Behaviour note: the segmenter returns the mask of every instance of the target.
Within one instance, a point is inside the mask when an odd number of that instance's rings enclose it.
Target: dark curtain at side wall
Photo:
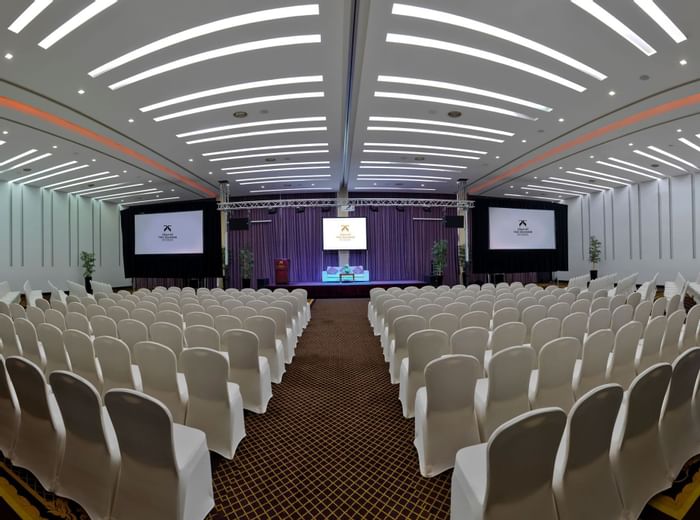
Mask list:
[[[567,205],[540,201],[499,199],[495,198],[475,197],[475,206],[470,212],[472,228],[472,268],[475,273],[509,273],[568,271],[568,236]],[[553,210],[555,215],[556,250],[489,250],[489,207],[505,207],[512,208]]]

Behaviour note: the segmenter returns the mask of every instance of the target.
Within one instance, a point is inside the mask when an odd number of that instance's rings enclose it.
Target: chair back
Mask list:
[[[141,375],[144,393],[151,393],[151,391],[160,392],[178,392],[177,377],[177,360],[174,353],[167,347],[151,341],[142,341],[134,344],[134,361],[138,365]]]
[[[519,318],[519,312],[517,308],[513,307],[506,307],[495,311],[493,315],[492,326],[494,329],[499,326],[503,324],[508,323],[517,322]]]
[[[448,337],[446,333],[439,330],[429,329],[426,329],[412,333],[408,338],[407,341],[409,372],[423,374],[426,365],[430,361],[448,353]]]
[[[612,311],[611,324],[611,329],[615,332],[619,331],[622,326],[632,321],[634,312],[632,306],[628,304],[621,304]]]
[[[46,382],[44,375],[37,365],[29,360],[17,356],[13,356],[6,359],[5,364],[20,407],[22,415],[27,414],[33,418],[43,421],[53,422],[49,407],[49,395],[50,389]]]
[[[72,371],[72,367],[64,345],[63,332],[57,327],[49,323],[42,323],[37,328],[37,335],[42,344],[46,360],[46,366],[45,373],[48,374],[55,370],[61,370]]]
[[[216,401],[228,405],[229,401],[228,392],[228,385],[229,364],[226,358],[219,352],[215,352],[208,348],[195,348],[187,348],[182,354],[180,361],[187,384],[189,398],[204,401]],[[188,417],[188,423],[192,419]]]
[[[129,311],[125,308],[119,305],[114,305],[106,309],[107,315],[111,318],[118,324],[122,320],[131,318],[130,317]]]
[[[485,354],[488,344],[489,334],[488,329],[481,327],[466,327],[460,329],[453,333],[450,339],[451,353],[457,355],[465,355],[475,357],[479,362],[481,367],[483,367]]]
[[[14,323],[17,334],[20,340],[23,356],[36,364],[43,369],[45,366],[45,358],[42,349],[40,348],[36,330],[32,322],[27,319],[21,318],[17,318]]]
[[[471,311],[461,316],[459,324],[460,328],[471,327],[480,327],[484,328],[489,329],[490,325],[490,314],[484,311],[476,310],[471,310]]]
[[[458,320],[465,314],[469,312],[469,304],[465,303],[461,301],[455,301],[444,306],[444,312],[452,314],[458,318]]]
[[[396,319],[394,324],[395,352],[402,351],[406,351],[408,337],[413,333],[427,328],[427,323],[424,317],[417,315],[408,315]]]
[[[524,324],[520,322],[512,322],[503,324],[495,328],[491,340],[491,345],[492,353],[494,354],[509,347],[518,346],[525,344],[526,338],[526,328]]]
[[[49,379],[53,393],[58,404],[67,434],[91,444],[102,444],[106,450],[105,432],[103,426],[101,397],[91,383],[86,379],[76,374],[65,371],[55,371],[50,374]]]
[[[117,337],[118,335],[117,324],[113,319],[105,315],[95,315],[90,321],[94,337],[105,336]]]
[[[571,304],[564,302],[557,302],[549,307],[547,314],[548,317],[554,317],[560,320],[560,321],[570,314],[571,310]]]
[[[662,342],[660,353],[660,361],[672,363],[679,354],[679,348],[680,335],[685,318],[685,310],[679,309],[668,316]]]
[[[93,344],[97,359],[99,360],[103,378],[103,393],[113,388],[128,388],[137,389],[132,368],[131,352],[128,346],[121,340],[114,337],[101,336],[96,338]]]
[[[535,407],[557,406],[568,412],[575,400],[572,388],[573,373],[576,360],[581,347],[579,339],[568,337],[559,337],[548,342],[539,350],[538,361],[537,384],[534,395],[531,399],[531,404]]]
[[[4,314],[0,314],[0,339],[2,343],[2,352],[5,357],[14,356],[22,356],[22,349],[17,337],[14,323],[11,317]]]
[[[431,329],[435,329],[440,330],[446,333],[449,340],[452,335],[459,327],[459,319],[453,314],[443,312],[432,317],[429,321],[428,327]]]
[[[698,330],[700,322],[700,305],[696,304],[689,311],[686,317],[685,324],[679,346],[682,351],[693,347],[698,346],[697,339]]]
[[[517,346],[505,349],[493,355],[490,361],[489,367],[488,390],[488,398],[490,402],[509,401],[520,398],[527,399],[531,368],[535,360],[535,355],[533,349],[523,346]]]
[[[559,337],[560,337],[561,323],[559,319],[555,317],[549,317],[540,320],[533,325],[530,338],[530,345],[534,350],[536,355],[539,355],[540,351],[545,344]]]
[[[665,314],[668,301],[665,297],[660,297],[653,302],[651,313],[651,317],[661,316]]]
[[[660,353],[664,332],[666,328],[667,318],[664,316],[657,316],[649,321],[645,329],[638,355],[636,361],[636,365],[637,373],[640,373],[653,365],[658,363],[660,358]]]
[[[237,307],[230,311],[230,314],[237,317],[245,324],[246,320],[249,318],[257,315],[257,311],[251,307],[245,306],[240,306],[242,307]]]
[[[185,327],[184,336],[185,343],[188,348],[207,348],[218,351],[220,348],[220,334],[216,329],[210,326],[200,325],[193,325]]]
[[[482,369],[477,359],[471,356],[463,355],[448,355],[430,361],[426,364],[424,372],[427,402],[427,415],[466,408],[473,409],[474,403],[474,392],[476,381],[482,375]]]
[[[256,334],[250,330],[238,329],[229,329],[221,336],[221,342],[222,350],[228,353],[230,369],[242,369],[259,371],[259,365],[258,338]]]
[[[67,329],[78,330],[86,334],[90,335],[90,326],[89,321],[86,315],[78,312],[70,311],[65,316],[66,325]]]
[[[587,332],[590,334],[602,329],[609,329],[611,324],[611,312],[606,308],[601,308],[596,310],[592,310],[588,320]]]
[[[26,314],[27,318],[30,322],[36,326],[41,323],[45,322],[45,315],[43,310],[38,307],[34,306],[29,306],[26,310]]]
[[[265,316],[259,316],[255,315],[245,320],[244,325],[245,329],[252,331],[258,336],[259,344],[259,351],[264,351],[275,352],[276,325],[274,320],[272,318]]]
[[[63,334],[63,340],[71,365],[73,372],[77,373],[91,382],[100,393],[102,390],[102,380],[100,368],[97,363],[93,343],[89,336],[85,333],[78,330],[68,329]]]

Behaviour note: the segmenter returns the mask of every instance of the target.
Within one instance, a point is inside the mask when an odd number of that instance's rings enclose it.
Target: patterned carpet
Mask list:
[[[214,520],[277,518],[294,519],[386,518],[395,519],[449,519],[450,482],[451,471],[430,479],[421,478],[413,444],[413,421],[402,418],[397,385],[391,385],[377,338],[373,337],[366,319],[366,299],[317,300],[312,308],[313,318],[297,348],[297,353],[281,384],[272,386],[274,395],[264,416],[246,413],[247,437],[241,442],[233,462],[214,455],[212,461],[216,506],[208,518]],[[78,505],[43,491],[31,475],[0,458],[0,519],[87,519]],[[655,498],[642,514],[642,520],[700,519],[700,460],[690,462],[675,487]]]

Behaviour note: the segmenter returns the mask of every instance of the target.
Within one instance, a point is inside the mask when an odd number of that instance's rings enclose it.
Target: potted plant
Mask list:
[[[447,240],[442,239],[434,242],[432,248],[432,267],[431,284],[434,286],[438,286],[442,284],[444,270],[447,260]]]
[[[80,264],[83,270],[83,274],[85,283],[85,287],[88,293],[92,293],[91,280],[95,270],[95,254],[85,251],[81,251],[80,256]]]
[[[246,248],[242,248],[239,252],[239,257],[242,281],[242,287],[247,288],[251,287],[251,283],[254,265],[254,259],[252,250]]]
[[[466,246],[463,244],[458,246],[458,261],[460,273],[460,280],[463,285],[467,285],[467,269]]]
[[[229,276],[229,271],[228,256],[226,253],[226,248],[221,248],[222,256],[222,276],[223,280],[222,281],[224,289],[230,287]]]
[[[600,262],[601,254],[601,248],[602,244],[595,236],[591,235],[589,239],[589,260],[591,264],[590,276],[591,280],[597,279],[598,269],[598,263]]]

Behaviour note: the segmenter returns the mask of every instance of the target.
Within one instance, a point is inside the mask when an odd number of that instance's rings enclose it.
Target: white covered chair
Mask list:
[[[552,488],[553,470],[556,456],[566,421],[566,414],[558,408],[545,408],[525,413],[507,422],[497,429],[486,443],[461,449],[456,456],[451,489],[451,519],[456,520],[484,520],[488,519],[509,520],[559,520]]]
[[[635,357],[635,369],[637,374],[640,374],[651,366],[660,362],[660,350],[667,320],[666,316],[657,316],[649,321],[645,328],[643,337],[637,349]]]
[[[233,459],[237,446],[245,435],[242,397],[238,385],[228,381],[229,363],[225,356],[208,348],[195,348],[187,348],[182,354],[180,362],[187,382],[189,399],[185,423],[188,426],[201,430],[205,433],[209,450],[215,452],[228,459]]]
[[[519,317],[519,312],[517,308],[513,307],[506,307],[495,311],[493,315],[492,322],[492,328],[494,329],[503,324],[508,323],[517,322]]]
[[[44,370],[47,377],[52,371],[61,370],[72,371],[72,367],[64,344],[62,331],[57,327],[49,323],[42,323],[37,328],[37,335],[42,344],[43,349],[46,359],[46,366]]]
[[[156,314],[154,311],[144,308],[136,308],[130,312],[130,317],[135,320],[139,321],[143,323],[148,327],[156,321]]]
[[[395,340],[392,347],[390,347],[389,358],[389,371],[392,384],[398,384],[400,376],[400,369],[402,361],[408,355],[407,344],[408,337],[413,333],[420,330],[426,329],[427,325],[425,318],[417,315],[409,315],[398,318],[395,322],[394,327],[395,329],[394,334]]]
[[[638,518],[650,498],[669,487],[672,481],[669,476],[661,445],[659,433],[659,416],[672,372],[671,365],[663,363],[652,366],[636,377],[625,394],[613,432],[610,453],[612,468],[625,511],[625,518]]]
[[[453,467],[456,453],[462,448],[480,443],[478,426],[474,409],[474,390],[477,378],[481,376],[482,368],[476,359],[470,356],[458,355],[447,355],[429,362],[425,368],[425,385],[417,390],[415,401],[415,435],[414,444],[417,450],[421,475],[431,477]]]
[[[489,365],[491,357],[497,353],[507,348],[514,346],[520,346],[525,344],[526,328],[524,324],[520,322],[512,322],[501,325],[495,329],[492,333],[489,344],[490,349],[485,353],[485,370],[489,372]]]
[[[5,457],[11,460],[20,425],[20,409],[18,400],[7,370],[4,357],[0,354],[0,450]]]
[[[66,330],[65,315],[59,311],[55,309],[50,309],[44,312],[45,318],[45,323],[48,323],[54,325],[62,331]]]
[[[634,312],[632,306],[628,304],[621,304],[612,311],[611,324],[611,328],[615,333],[623,326],[628,322],[632,321]]]
[[[173,352],[169,348],[151,341],[141,341],[134,346],[134,360],[138,366],[141,377],[143,392],[161,401],[169,410],[173,421],[180,424],[184,424],[188,400],[188,391],[184,375],[177,372],[177,361]]]
[[[96,337],[103,336],[118,337],[118,331],[116,322],[108,316],[96,315],[90,319],[90,324],[94,336]]]
[[[41,370],[29,360],[14,356],[6,359],[6,366],[20,406],[20,421],[19,430],[14,448],[12,461],[14,465],[28,469],[47,491],[55,490],[56,478],[63,459],[65,443],[65,430],[61,414],[53,394]]]
[[[216,316],[214,320],[215,328],[219,333],[221,337],[229,330],[236,329],[242,329],[243,325],[240,319],[234,316],[228,315],[219,315],[221,316]],[[222,350],[226,350],[223,347]]]
[[[22,349],[12,318],[4,314],[0,314],[0,342],[2,346],[2,352],[5,357],[14,356],[22,356]]]
[[[670,479],[676,479],[685,463],[698,453],[697,430],[694,423],[692,402],[694,391],[700,368],[700,347],[692,347],[680,355],[674,362],[672,366],[672,374],[668,390],[663,403],[659,424],[659,432],[662,448],[668,468]]]
[[[652,305],[652,301],[644,300],[639,303],[635,308],[633,318],[636,321],[642,323],[643,327],[646,327],[648,322],[651,315]],[[641,294],[639,293],[633,293],[636,294]]]
[[[23,356],[33,362],[43,371],[46,369],[46,357],[43,349],[39,342],[35,326],[29,320],[22,318],[17,318],[14,323],[17,334],[21,344]]]
[[[118,440],[122,461],[112,512],[112,518],[135,520],[203,520],[214,506],[210,458],[204,432],[178,424],[174,424],[167,407],[152,397],[130,390],[112,390],[105,395],[105,402],[114,426]]]
[[[432,317],[429,322],[428,327],[432,329],[440,330],[446,333],[449,339],[455,331],[459,330],[459,319],[452,314],[443,312]]]
[[[554,317],[560,320],[560,321],[570,314],[571,310],[571,305],[565,302],[558,302],[549,307],[547,311],[547,317]]]
[[[573,385],[574,394],[578,398],[580,398],[593,388],[605,384],[605,380],[608,360],[613,348],[615,337],[610,329],[602,329],[588,335],[584,341],[582,351],[582,358],[576,361],[574,368]]]
[[[220,336],[217,330],[213,327],[202,325],[193,325],[185,327],[184,335],[185,343],[188,348],[200,347],[201,348],[208,348],[216,351],[220,350]]]
[[[260,312],[260,316],[266,316],[272,319],[275,323],[275,341],[281,345],[284,353],[285,363],[291,363],[294,355],[294,351],[296,344],[296,337],[293,332],[288,326],[287,314],[285,310],[277,307],[265,306]]]
[[[618,385],[602,385],[586,393],[575,403],[568,415],[567,423],[557,455],[554,469],[553,486],[560,520],[623,519],[623,505],[619,496],[612,470],[609,456],[612,433],[623,397],[623,389]]]
[[[456,331],[450,338],[451,354],[467,355],[475,357],[479,362],[480,370],[479,377],[484,377],[485,373],[484,368],[484,363],[485,353],[488,345],[489,331],[482,327],[466,327]]]
[[[184,343],[182,328],[168,322],[156,322],[149,327],[149,335],[152,341],[159,343],[170,348],[178,359],[183,349]]]
[[[65,454],[58,473],[55,494],[74,500],[82,506],[93,520],[107,520],[111,518],[110,513],[121,462],[118,443],[107,409],[103,407],[101,397],[93,386],[85,379],[75,374],[63,371],[55,371],[50,376],[49,380],[62,417],[66,433]]]
[[[621,385],[623,389],[627,389],[632,381],[636,377],[635,362],[635,358],[638,346],[642,333],[642,325],[638,322],[630,321],[619,329],[615,335],[615,339],[612,352],[609,357],[608,364],[606,370],[606,383],[615,383]]]
[[[30,306],[32,307],[27,307],[26,312],[27,318],[35,327],[39,324],[45,322],[45,316],[44,311],[37,306]]]
[[[496,428],[510,419],[529,410],[528,390],[531,370],[535,356],[534,352],[530,347],[522,346],[516,346],[504,350],[494,355],[491,361],[488,378],[482,378],[477,381],[475,392],[475,408],[479,423],[480,437],[483,441],[489,438]]]
[[[587,313],[579,312],[572,312],[561,321],[561,337],[574,337],[578,339],[580,343],[583,343],[587,327],[587,323],[588,317]]]
[[[243,408],[259,414],[265,413],[269,401],[272,396],[269,362],[266,357],[258,354],[258,339],[256,334],[252,331],[240,329],[231,329],[224,333],[221,340],[222,348],[228,355],[229,367],[229,381],[238,384],[243,401]]]
[[[475,310],[471,310],[471,311],[461,316],[460,321],[460,328],[471,327],[480,327],[488,329],[490,328],[490,314],[484,311]]]
[[[89,335],[92,333],[89,322],[87,316],[78,312],[69,311],[65,316],[67,329],[77,330]]]
[[[530,409],[543,408],[553,406],[561,408],[567,413],[573,405],[575,399],[572,387],[573,372],[577,356],[581,348],[579,341],[575,338],[569,337],[560,337],[547,342],[538,353],[538,368],[531,372],[529,387]]]
[[[460,301],[456,301],[449,304],[444,307],[443,311],[455,315],[459,319],[465,314],[469,312],[469,304]]]
[[[609,329],[611,324],[611,314],[608,308],[601,308],[590,313],[588,321],[587,334],[591,334],[599,330],[605,329]]]
[[[266,316],[252,316],[244,321],[244,328],[251,331],[257,335],[259,343],[259,354],[265,356],[269,362],[271,379],[273,383],[280,383],[286,370],[285,366],[284,349],[280,342],[276,342],[276,325],[274,320]]]
[[[184,313],[184,320],[187,327],[196,326],[198,325],[203,326],[214,327],[214,320],[212,316],[205,312],[201,311],[193,311],[195,312]]]
[[[540,351],[545,344],[559,337],[560,337],[561,322],[559,318],[553,317],[549,317],[542,319],[534,324],[531,331],[530,345],[538,356]]]
[[[149,340],[148,328],[144,323],[134,319],[128,318],[117,322],[118,333],[119,339],[121,339],[129,346],[133,357],[134,351],[134,346],[136,343]]]
[[[68,329],[63,333],[63,337],[65,348],[71,363],[72,371],[88,380],[97,390],[101,395],[103,388],[103,378],[100,364],[96,357],[92,341],[88,335],[78,330]]]
[[[679,309],[667,316],[667,320],[659,354],[660,362],[665,362],[672,363],[679,354],[679,345],[680,335],[685,318],[685,310]]]
[[[653,317],[665,315],[668,301],[665,297],[660,297],[653,302],[651,313],[651,317]]]
[[[424,371],[427,363],[449,353],[449,338],[443,330],[425,329],[412,333],[407,340],[407,346],[408,356],[402,360],[400,369],[399,398],[402,404],[403,417],[410,418],[414,417],[414,406],[416,390],[425,384]]]
[[[122,320],[129,319],[130,317],[128,310],[118,305],[114,305],[106,309],[107,315],[111,318],[118,324]]]
[[[103,394],[114,388],[124,388],[142,391],[142,386],[140,372],[138,366],[132,363],[130,350],[126,344],[121,340],[114,337],[102,336],[95,338],[93,345],[96,355],[100,365],[103,379]]]
[[[700,305],[695,304],[689,311],[686,317],[685,323],[683,326],[679,343],[679,350],[683,351],[693,347],[698,346],[697,336],[700,323]]]

